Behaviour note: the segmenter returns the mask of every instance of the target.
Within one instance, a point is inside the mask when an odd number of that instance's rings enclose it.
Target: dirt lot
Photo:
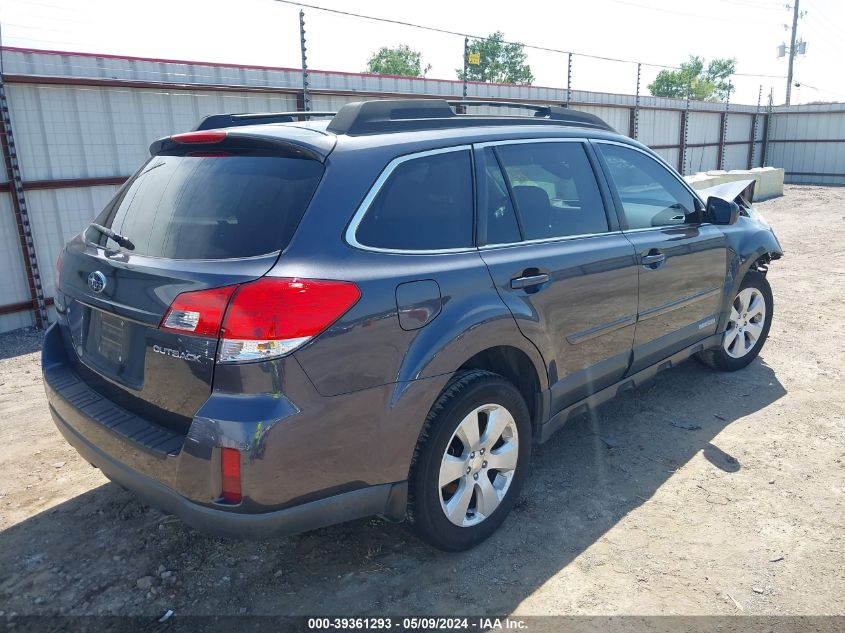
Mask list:
[[[38,333],[10,333],[0,338],[0,615],[41,613],[158,615],[170,608],[178,614],[456,614],[845,614],[845,337],[845,189],[791,186],[783,198],[758,205],[777,232],[788,255],[770,270],[776,305],[770,339],[759,359],[743,372],[716,375],[693,362],[662,375],[650,386],[610,403],[596,417],[572,423],[537,451],[523,499],[497,535],[475,550],[457,555],[440,553],[416,541],[402,527],[375,520],[360,521],[291,538],[255,543],[233,542],[207,537],[140,503],[82,460],[61,438],[50,420],[40,380]]]

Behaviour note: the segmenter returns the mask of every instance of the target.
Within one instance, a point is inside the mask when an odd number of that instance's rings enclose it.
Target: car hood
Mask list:
[[[735,201],[743,207],[749,207],[753,200],[754,192],[756,181],[752,179],[728,182],[698,190],[698,192],[705,201],[712,196],[728,201]]]

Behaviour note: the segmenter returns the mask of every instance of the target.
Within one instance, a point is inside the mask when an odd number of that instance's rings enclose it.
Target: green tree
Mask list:
[[[503,32],[496,32],[486,38],[470,43],[469,48],[470,54],[480,54],[479,64],[467,64],[467,80],[496,83],[508,83],[529,85],[533,82],[534,78],[529,65],[525,63],[526,57],[523,45],[518,43],[505,43]],[[459,79],[464,80],[464,72],[462,68],[456,70]]]
[[[655,96],[713,101],[724,101],[732,87],[730,77],[735,73],[736,59],[715,59],[705,65],[705,60],[697,56],[690,56],[688,61],[682,63],[679,70],[661,70],[652,84],[647,85],[650,93]]]
[[[423,68],[421,53],[412,49],[408,45],[402,44],[396,47],[382,47],[368,59],[366,72],[370,73],[395,75],[415,77],[424,77],[431,67],[430,63]]]

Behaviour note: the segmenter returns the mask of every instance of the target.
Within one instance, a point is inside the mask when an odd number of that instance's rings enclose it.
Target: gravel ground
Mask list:
[[[159,616],[168,609],[185,614],[451,614],[455,613],[542,614],[845,614],[845,392],[843,380],[845,305],[845,188],[789,186],[784,197],[757,205],[776,229],[788,255],[770,270],[776,305],[771,337],[757,362],[735,374],[715,374],[692,361],[660,376],[652,385],[608,403],[596,416],[571,423],[537,451],[522,500],[499,532],[485,544],[462,554],[443,554],[420,543],[399,526],[372,519],[265,542],[234,542],[205,536],[139,502],[82,460],[62,439],[51,422],[41,384],[38,332],[18,331],[0,337],[0,614],[102,614]],[[600,438],[610,436],[617,442],[611,449]]]

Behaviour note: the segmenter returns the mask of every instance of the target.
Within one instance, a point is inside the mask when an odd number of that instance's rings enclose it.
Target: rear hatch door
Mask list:
[[[66,316],[65,330],[82,377],[94,388],[135,413],[163,425],[185,432],[192,416],[210,394],[218,342],[217,331],[200,335],[161,329],[162,320],[175,298],[181,293],[240,284],[265,275],[289,241],[323,174],[323,164],[314,158],[269,151],[228,148],[224,151],[183,152],[155,156],[122,188],[93,223],[108,230],[91,226],[65,248],[58,297]],[[118,234],[117,240],[107,235],[109,230]]]

